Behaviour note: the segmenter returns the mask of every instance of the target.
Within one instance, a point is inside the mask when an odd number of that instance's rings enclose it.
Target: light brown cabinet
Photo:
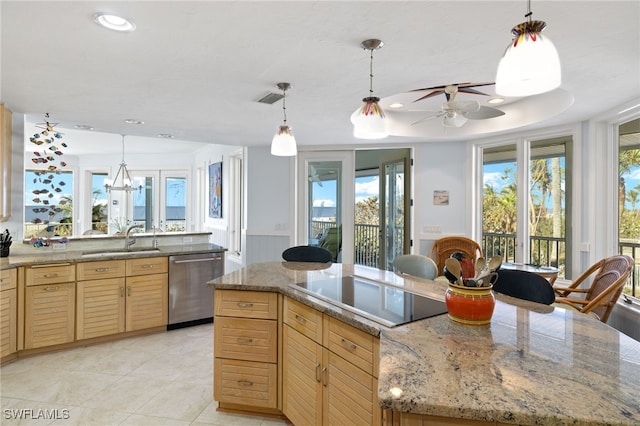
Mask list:
[[[30,349],[72,342],[75,338],[75,265],[68,263],[55,265],[35,265],[25,269],[25,316],[24,349]]]
[[[76,332],[78,340],[125,332],[125,260],[109,260],[105,261],[86,262],[77,264],[77,291]]]
[[[156,257],[154,258],[126,259],[126,266],[127,275],[126,280],[125,311],[125,331],[134,331],[161,326],[165,326],[168,322],[168,257]]]
[[[276,412],[278,400],[278,305],[279,296],[275,293],[227,290],[216,290],[214,297],[214,398],[222,408],[229,408]]]
[[[308,425],[335,424],[370,425],[381,423],[381,411],[377,404],[377,377],[379,342],[377,338],[293,300],[285,297],[283,309],[283,398],[282,411],[293,424]]]
[[[17,269],[8,269],[0,271],[0,357],[2,360],[6,359],[17,352]]]

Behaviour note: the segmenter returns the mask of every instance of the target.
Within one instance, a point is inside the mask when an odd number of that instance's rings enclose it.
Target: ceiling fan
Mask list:
[[[489,119],[501,116],[505,114],[502,110],[494,108],[480,105],[480,103],[474,100],[460,101],[455,100],[458,92],[469,93],[488,96],[487,94],[474,89],[473,87],[492,85],[496,83],[457,83],[448,85],[412,90],[411,92],[423,91],[430,90],[431,92],[415,100],[417,102],[442,93],[446,96],[447,101],[443,103],[440,110],[410,110],[413,111],[426,111],[428,115],[410,124],[413,125],[418,124],[424,121],[441,117],[443,126],[448,127],[460,127],[464,125],[468,119],[477,120]]]

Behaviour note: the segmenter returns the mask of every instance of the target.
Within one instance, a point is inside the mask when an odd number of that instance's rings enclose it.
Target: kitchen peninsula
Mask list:
[[[499,294],[491,324],[487,326],[469,326],[453,322],[445,314],[393,327],[388,327],[335,303],[330,303],[297,288],[299,283],[339,282],[346,277],[356,276],[374,282],[383,283],[383,293],[392,296],[397,288],[443,301],[446,284],[435,281],[403,278],[391,272],[356,265],[271,262],[252,265],[208,282],[217,294],[232,292],[239,306],[259,305],[242,301],[241,292],[278,298],[277,312],[271,314],[272,324],[278,327],[279,343],[276,360],[270,363],[277,367],[280,379],[287,369],[282,366],[287,345],[282,343],[283,334],[291,334],[288,320],[299,315],[286,308],[288,304],[311,309],[321,315],[325,328],[335,321],[373,338],[374,365],[368,374],[377,385],[375,399],[379,413],[371,416],[377,424],[424,424],[428,421],[454,419],[455,424],[498,423],[533,425],[631,425],[640,424],[640,343],[589,316],[562,309],[526,302]],[[274,409],[288,415],[292,408],[283,408],[282,395],[288,393],[280,380]],[[234,376],[241,385],[250,386],[252,382],[242,378],[242,369],[237,369]],[[229,361],[215,346],[222,342],[214,340],[215,361]],[[318,372],[317,382],[326,385],[324,372]],[[247,399],[240,406],[251,407],[251,400]],[[356,347],[347,338],[342,345]],[[250,395],[248,390],[237,395]],[[383,304],[392,304],[389,297]]]

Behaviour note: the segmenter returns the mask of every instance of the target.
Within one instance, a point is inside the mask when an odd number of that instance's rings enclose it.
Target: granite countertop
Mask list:
[[[225,252],[226,249],[218,245],[207,243],[195,244],[189,244],[161,245],[154,250],[150,247],[133,246],[131,251],[127,252],[121,247],[107,247],[100,249],[95,248],[79,249],[53,249],[52,247],[30,248],[29,250],[13,251],[8,258],[0,258],[0,269],[5,269],[34,264],[53,264],[63,262],[83,262],[103,260],[136,258],[192,254],[218,252]],[[100,256],[92,257],[82,256],[86,253],[94,253],[98,251],[102,251],[115,252],[122,251],[122,254],[114,254],[106,256]]]
[[[497,294],[496,306],[490,326],[460,325],[443,315],[391,328],[383,326],[292,288],[290,284],[351,275],[356,275],[443,300],[447,283],[418,279],[406,279],[391,272],[355,265],[272,262],[252,265],[208,282],[211,287],[218,289],[277,291],[381,338],[378,392],[379,406],[397,411],[465,419],[531,425],[640,425],[640,343],[589,316],[568,310],[527,302]]]

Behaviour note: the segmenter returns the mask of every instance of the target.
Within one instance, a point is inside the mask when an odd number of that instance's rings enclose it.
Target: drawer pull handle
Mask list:
[[[315,373],[316,377],[315,377],[317,382],[320,383],[321,381],[321,365],[319,364],[316,365]]]
[[[131,296],[132,290],[131,286],[128,286],[127,289],[127,295],[130,296]]]
[[[243,344],[251,344],[253,340],[252,338],[238,338],[237,341],[238,343]]]
[[[322,370],[322,385],[325,387],[327,387],[328,383],[328,378],[327,369],[325,366]]]
[[[295,319],[299,322],[303,324],[305,324],[307,320],[303,317],[297,314],[295,315]]]
[[[145,264],[141,265],[141,268],[145,269],[149,269],[153,268],[154,265],[152,264]]]
[[[57,286],[53,286],[55,287],[45,287],[44,290],[48,292],[58,291],[59,287]]]
[[[97,268],[96,267],[95,272],[108,272],[109,270],[109,268]]]
[[[253,382],[244,380],[239,380],[237,382],[239,386],[246,387],[253,386]]]
[[[53,273],[49,274],[44,274],[44,277],[47,278],[53,278],[58,277],[58,274],[56,273]]]
[[[124,297],[124,287],[120,287],[120,297]]]
[[[343,338],[341,338],[341,342],[344,347],[349,350],[353,351],[357,349],[357,346],[353,343]]]
[[[238,302],[237,305],[242,308],[249,308],[253,307],[253,303],[243,302]]]

